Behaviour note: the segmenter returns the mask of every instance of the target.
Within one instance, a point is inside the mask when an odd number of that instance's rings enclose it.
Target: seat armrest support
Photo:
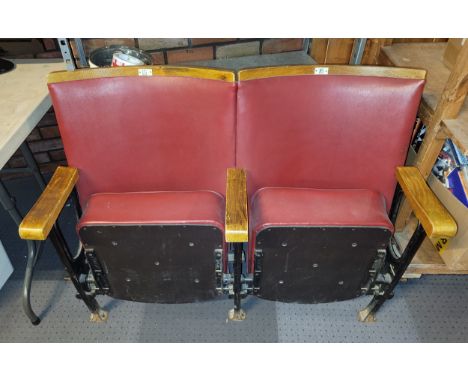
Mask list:
[[[78,179],[78,170],[74,168],[59,166],[55,172],[47,186],[31,209],[22,221],[19,227],[19,235],[22,239],[31,240],[46,240],[60,213],[66,201],[69,197]]]
[[[447,238],[455,236],[457,232],[457,223],[428,186],[426,182],[419,171],[416,167],[396,167],[396,177],[416,217],[423,227],[428,237],[433,238],[443,237]]]
[[[246,177],[246,173],[244,169],[234,168],[228,168],[227,173],[226,200],[225,225],[225,240],[229,243],[239,243],[248,242],[248,219],[247,198]]]

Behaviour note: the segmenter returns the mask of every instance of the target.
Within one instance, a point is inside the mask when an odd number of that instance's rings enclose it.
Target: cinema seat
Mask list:
[[[50,235],[70,273],[80,296],[91,311],[93,320],[107,319],[107,314],[97,305],[94,295],[104,294],[121,299],[144,302],[179,303],[209,300],[222,293],[221,276],[225,262],[224,222],[225,206],[226,169],[235,165],[235,122],[236,86],[233,73],[219,70],[161,66],[78,70],[73,72],[58,72],[50,74],[48,84],[69,167],[58,168],[47,189],[22,223],[19,234],[25,239],[43,240]],[[83,250],[75,259],[53,227],[58,214],[71,193],[75,184],[82,211],[77,230]],[[53,209],[53,214],[43,214],[46,209]]]
[[[245,69],[239,72],[237,120],[236,164],[247,173],[247,191],[249,203],[249,255],[250,271],[253,275],[253,293],[259,297],[281,302],[318,303],[350,299],[368,293],[380,301],[389,298],[405,267],[403,263],[413,256],[424,235],[424,230],[418,229],[407,253],[392,262],[392,256],[387,252],[394,230],[390,216],[398,175],[410,200],[426,202],[426,197],[435,203],[422,211],[415,206],[418,218],[425,224],[425,218],[431,214],[432,224],[442,228],[440,232],[429,231],[430,235],[454,235],[456,223],[432,194],[416,169],[409,169],[421,188],[411,187],[405,176],[408,169],[400,168],[404,164],[424,84],[425,74],[423,70],[348,66],[291,66],[286,67]],[[380,305],[373,301],[372,307],[360,313],[360,320],[371,320]]]

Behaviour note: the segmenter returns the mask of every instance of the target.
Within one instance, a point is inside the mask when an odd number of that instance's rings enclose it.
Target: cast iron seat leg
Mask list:
[[[359,321],[364,322],[374,322],[376,313],[387,299],[393,298],[393,292],[396,286],[401,279],[407,268],[411,262],[426,236],[426,234],[421,224],[418,225],[403,253],[399,259],[395,261],[391,261],[389,266],[393,268],[393,273],[394,273],[391,283],[383,287],[382,293],[376,294],[366,308],[362,309],[358,314]]]
[[[233,286],[234,292],[234,309],[229,310],[229,319],[233,321],[243,321],[246,317],[245,311],[241,307],[241,296],[242,261],[243,243],[233,243],[234,249],[234,282]]]
[[[84,302],[90,311],[91,312],[90,321],[95,322],[105,322],[108,318],[108,312],[101,307],[95,298],[95,296],[88,293],[79,279],[79,268],[84,264],[77,264],[76,261],[84,261],[84,259],[81,255],[78,259],[74,260],[73,259],[61,232],[54,226],[50,232],[49,236],[54,246],[74,285],[80,297]]]
[[[34,241],[27,241],[28,250],[28,254],[27,263],[24,281],[23,286],[23,292],[22,301],[23,309],[25,313],[28,317],[33,325],[38,325],[41,321],[39,317],[35,314],[31,306],[30,295],[31,288],[34,269],[38,256],[39,251],[39,247],[36,246]]]
[[[35,265],[42,249],[42,245],[32,241],[28,241],[27,244],[28,250],[27,263],[23,287],[22,305],[25,313],[28,317],[33,325],[37,325],[40,323],[40,319],[34,312],[31,306],[30,295],[33,274]],[[29,169],[35,178],[41,190],[44,190],[45,186],[45,182],[43,178],[26,141],[21,144],[20,149]],[[10,215],[18,227],[21,222],[22,218],[14,202],[3,184],[0,181],[0,198],[4,208]]]
[[[28,257],[23,287],[22,305],[25,313],[31,321],[32,325],[38,325],[40,321],[39,317],[34,312],[31,307],[30,294],[32,279],[35,263],[36,263],[39,251],[39,247],[32,241],[27,241],[28,251]],[[22,218],[12,198],[3,183],[0,180],[0,201],[6,212],[7,211],[17,226],[20,225]]]

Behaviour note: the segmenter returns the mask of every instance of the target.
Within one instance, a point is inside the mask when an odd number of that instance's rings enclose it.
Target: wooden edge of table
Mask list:
[[[226,198],[225,229],[225,236],[226,242],[233,242],[237,243],[244,242],[248,242],[249,235],[248,228],[247,192],[246,183],[246,173],[244,169],[236,168],[228,168],[227,173]]]
[[[410,204],[415,215],[422,225],[428,237],[434,238],[445,237],[447,238],[455,236],[457,232],[457,225],[455,221],[447,210],[430,189],[417,167],[397,167],[396,172],[396,177],[406,197]]]
[[[408,79],[425,80],[426,76],[426,71],[422,69],[404,68],[399,67],[371,66],[343,65],[292,65],[290,66],[266,67],[239,70],[238,75],[239,81],[245,81],[249,80],[284,76],[307,75],[340,75],[363,76],[369,76]]]
[[[231,71],[218,69],[193,67],[171,66],[162,65],[152,66],[131,66],[79,69],[72,71],[61,71],[51,72],[48,77],[48,84],[63,82],[90,79],[117,77],[124,77],[143,76],[141,77],[163,76],[188,77],[193,78],[217,80],[228,82],[235,82],[235,73]]]
[[[31,240],[45,240],[49,234],[59,215],[66,201],[70,195],[78,179],[78,170],[71,167],[65,167],[59,166],[44,191],[20,224],[19,229],[19,235],[22,239]]]

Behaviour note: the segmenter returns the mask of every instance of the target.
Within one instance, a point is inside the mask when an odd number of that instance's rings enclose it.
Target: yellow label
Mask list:
[[[439,238],[435,239],[430,239],[432,243],[440,255],[441,254],[442,254],[445,250],[449,243],[449,239],[445,238]]]

